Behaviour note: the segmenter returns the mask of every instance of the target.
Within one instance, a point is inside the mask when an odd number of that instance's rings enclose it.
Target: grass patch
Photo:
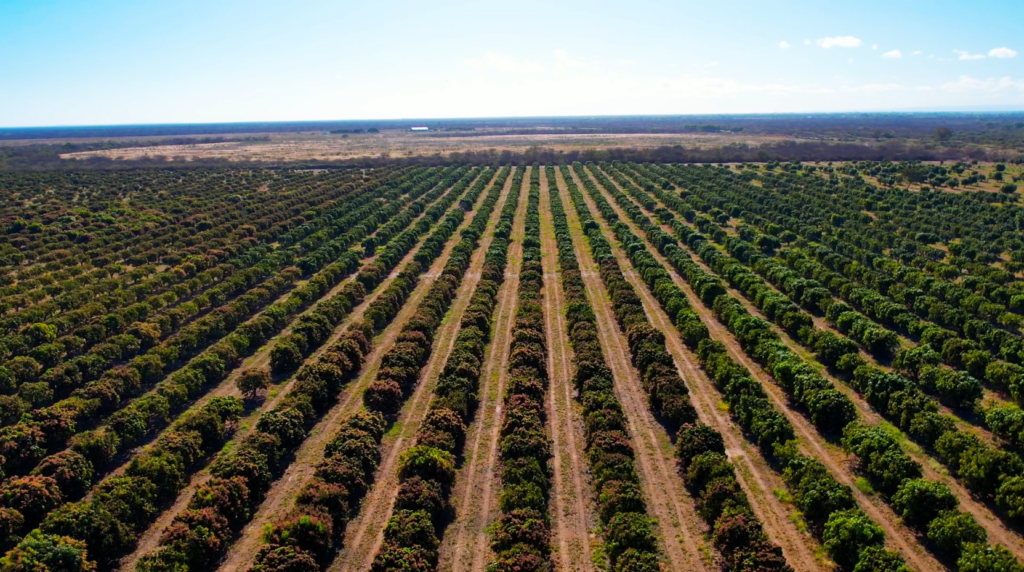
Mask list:
[[[787,490],[779,488],[773,488],[772,492],[779,501],[784,503],[791,504],[794,502],[794,498]]]
[[[808,527],[806,522],[801,512],[797,511],[790,514],[790,519],[801,533],[808,533]]]
[[[724,401],[720,401],[716,403],[716,408],[721,411],[726,412],[728,412],[730,408],[728,404]]]
[[[602,543],[594,547],[591,553],[591,560],[597,570],[608,570],[608,562],[604,544]]]
[[[863,493],[869,495],[873,495],[875,492],[869,481],[863,477],[857,477],[855,481],[856,487]]]

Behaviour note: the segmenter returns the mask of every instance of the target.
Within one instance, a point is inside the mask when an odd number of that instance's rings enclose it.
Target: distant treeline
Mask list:
[[[74,160],[62,159],[60,155],[69,153],[127,148],[173,145],[186,145],[239,142],[265,141],[270,139],[266,136],[250,136],[246,137],[178,137],[142,140],[110,140],[79,142],[68,142],[60,144],[36,144],[0,146],[0,170],[62,170],[78,168],[93,169],[105,169],[127,167],[167,166],[168,162],[163,158],[152,158],[137,160],[114,160],[104,157],[94,157]]]
[[[989,152],[979,149],[940,148],[910,143],[891,141],[871,145],[846,143],[808,142],[781,141],[767,145],[751,145],[740,143],[710,148],[694,148],[677,145],[649,148],[621,147],[602,150],[581,150],[565,151],[547,148],[532,147],[521,152],[488,150],[459,152],[448,154],[392,159],[373,157],[354,159],[344,162],[348,166],[377,166],[390,163],[437,165],[455,163],[486,164],[548,164],[579,161],[622,161],[676,163],[717,163],[785,161],[859,161],[866,160],[917,161],[983,160],[1020,162],[1022,155],[1015,152]]]
[[[334,161],[256,161],[234,162],[223,159],[198,159],[183,161],[156,156],[128,160],[94,157],[70,160],[61,159],[58,154],[71,152],[67,145],[30,145],[0,148],[0,170],[22,171],[77,170],[115,170],[145,168],[180,169],[221,167],[298,168],[372,167],[393,164],[444,165],[460,163],[485,165],[496,164],[551,164],[578,161],[610,161],[615,160],[641,162],[694,163],[793,161],[911,161],[946,161],[967,160],[1021,162],[1024,155],[1015,151],[986,151],[978,148],[966,149],[927,146],[918,143],[888,140],[874,144],[781,141],[766,145],[751,145],[740,143],[710,148],[694,148],[677,145],[648,148],[619,147],[602,150],[564,151],[533,146],[521,152],[486,150],[396,158],[373,156]]]
[[[378,120],[279,122],[61,127],[23,128],[0,128],[0,140],[96,138],[158,136],[221,135],[246,133],[329,132],[354,132],[358,129],[405,130],[412,126],[428,126],[431,130],[462,131],[477,129],[508,129],[534,133],[548,129],[561,132],[568,130],[614,133],[677,133],[695,130],[742,131],[748,133],[786,135],[807,138],[865,137],[874,139],[931,137],[939,126],[956,132],[1003,134],[1024,128],[1024,112],[989,112],[981,113],[949,112],[944,113],[844,113],[712,115],[609,116]]]

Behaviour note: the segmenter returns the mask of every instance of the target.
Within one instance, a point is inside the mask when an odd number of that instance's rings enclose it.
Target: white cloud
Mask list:
[[[1024,92],[1024,80],[1014,80],[1008,76],[999,79],[991,78],[983,80],[970,77],[966,75],[961,75],[958,81],[942,84],[941,88],[945,91],[955,93],[978,92],[996,93],[1015,90]]]
[[[969,52],[960,50],[953,50],[954,53],[958,54],[958,60],[965,61],[982,59],[986,56],[979,54],[970,54]]]
[[[902,53],[898,50],[893,50],[884,53],[881,57],[884,59],[898,59],[902,58]]]
[[[811,40],[807,39],[806,39],[802,42],[806,45],[811,45]]]
[[[878,45],[876,44],[875,44],[872,46],[872,50],[876,50],[878,49]]]
[[[914,50],[916,51],[912,52],[912,55],[917,56],[917,55],[921,55],[924,53],[920,50]]]
[[[787,49],[791,47],[789,43],[786,41],[781,41],[779,44],[779,48],[783,49]]]
[[[563,67],[576,68],[582,67],[586,64],[579,60],[571,58],[565,50],[561,49],[555,49],[553,52],[558,64]]]
[[[484,69],[495,70],[503,73],[530,74],[540,73],[545,71],[545,66],[539,63],[516,59],[516,58],[492,52],[488,52],[479,58],[466,59],[464,63],[468,66],[475,69]]]
[[[1012,58],[1017,56],[1017,52],[1015,50],[1005,47],[999,47],[1001,48],[996,48],[989,51],[988,54],[990,57],[1001,58]]]
[[[816,41],[817,45],[823,48],[841,47],[846,48],[853,48],[861,46],[862,42],[860,39],[852,36],[837,36],[835,37],[828,37],[819,39]]]

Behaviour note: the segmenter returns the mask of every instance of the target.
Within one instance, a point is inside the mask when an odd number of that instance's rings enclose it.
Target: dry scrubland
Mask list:
[[[212,169],[0,175],[0,545],[3,571],[520,571],[1021,571],[1024,558],[1024,411],[1024,209],[1018,203],[1019,165],[842,163],[775,163],[713,166],[621,163],[308,170]],[[543,140],[545,146],[716,145],[749,137],[562,135],[444,137],[394,134],[271,136],[269,141],[103,151],[110,156],[148,155],[313,158],[446,153],[469,148],[517,149]]]
[[[325,161],[384,156],[398,158],[489,150],[521,152],[531,147],[540,146],[561,151],[581,150],[596,150],[620,147],[653,148],[663,146],[682,145],[689,147],[707,148],[737,143],[754,145],[797,139],[781,136],[730,134],[654,134],[562,133],[510,134],[498,129],[481,129],[468,133],[450,132],[414,133],[396,130],[386,130],[378,133],[339,134],[291,133],[253,134],[266,137],[267,141],[247,141],[184,145],[162,145],[147,147],[133,147],[61,154],[62,158],[69,159],[96,156],[125,160],[163,156],[182,160],[207,159],[226,159],[234,161]]]

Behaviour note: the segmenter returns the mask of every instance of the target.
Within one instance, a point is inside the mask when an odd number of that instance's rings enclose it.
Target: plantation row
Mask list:
[[[945,396],[948,403],[951,395],[977,385],[964,380],[964,375],[937,366],[937,361],[928,362],[921,359],[922,348],[900,352],[895,362],[896,366],[906,377],[864,364],[850,349],[841,353],[807,341],[806,337],[810,330],[803,331],[804,344],[817,353],[822,362],[843,372],[850,377],[849,383],[885,416],[930,450],[957,475],[967,489],[985,498],[994,500],[998,509],[1005,510],[1005,517],[1014,519],[1020,516],[1019,476],[1021,461],[1014,451],[1000,450],[987,445],[974,435],[958,429],[955,418],[937,413],[937,406],[922,393],[922,389]],[[1001,427],[994,420],[1009,426],[1019,411],[1011,407],[996,407],[989,411],[990,426]],[[729,237],[726,249],[743,251],[742,239]],[[762,256],[752,255],[755,268],[764,268],[769,265]],[[679,236],[685,240],[694,240],[691,232],[683,229]],[[705,257],[714,250],[705,246],[697,250]],[[776,313],[776,323],[784,323],[788,317]],[[829,318],[834,320],[836,303],[829,307]],[[819,332],[819,340],[830,334]],[[793,337],[800,339],[802,334],[798,333]]]
[[[324,334],[329,332],[331,328],[323,329],[323,321],[335,322],[341,318],[354,303],[361,301],[364,284],[372,287],[386,276],[390,268],[399,262],[407,251],[414,246],[416,237],[429,229],[433,222],[462,194],[462,190],[455,190],[448,198],[439,210],[434,210],[432,216],[423,219],[412,229],[394,238],[393,243],[380,250],[379,255],[365,267],[356,280],[349,282],[347,286],[330,299],[317,306],[317,310],[305,316],[313,324],[321,323],[319,327],[306,332],[310,337],[298,333],[288,336],[294,342],[302,342],[301,352],[309,352],[320,344]],[[128,478],[144,478],[155,469],[159,473],[165,473],[168,468],[166,463],[171,463],[171,467],[178,466],[177,471],[172,468],[170,474],[161,474],[161,479],[170,481],[171,486],[163,491],[163,497],[167,498],[182,485],[181,465],[195,467],[196,455],[169,454],[160,443],[174,443],[180,439],[174,431],[162,437],[150,451],[143,455],[143,460],[155,459],[159,461],[154,468],[152,461],[148,462],[134,459],[128,469],[128,473],[142,473]],[[102,483],[97,495],[87,503],[89,508],[107,513],[103,502],[106,496],[104,486],[112,483]],[[462,209],[457,209],[449,215],[443,228],[442,234],[450,235],[461,218]],[[108,534],[102,531],[78,534],[74,537],[91,536],[104,543],[117,542],[119,535]],[[125,514],[121,521],[134,522],[130,519],[146,518],[154,512],[150,509],[130,511],[134,514]],[[418,256],[426,258],[432,251],[434,256],[439,255],[444,240],[433,240],[434,248],[422,249]],[[473,199],[482,192],[482,184],[474,188],[470,193]],[[383,308],[369,314],[387,315],[386,303]],[[139,502],[149,507],[151,499],[143,497]],[[466,188],[472,176],[468,176],[460,188]],[[93,528],[105,526],[103,522],[87,525]],[[20,502],[31,504],[31,499],[20,498]],[[112,484],[120,484],[121,479],[113,479]],[[170,453],[179,453],[172,445]],[[50,478],[38,476],[37,480]],[[207,454],[213,451],[206,447]],[[55,522],[60,519],[54,518],[49,520]],[[313,280],[307,284],[316,285]],[[322,399],[317,405],[323,405]],[[142,486],[142,493],[147,489]]]
[[[241,476],[251,483],[247,496],[251,505],[244,510],[241,517],[228,505],[219,510],[218,542],[205,551],[193,551],[193,534],[204,534],[204,524],[189,522],[191,510],[202,509],[203,489],[196,491],[187,511],[175,516],[175,522],[164,533],[159,551],[140,560],[137,568],[147,570],[185,564],[192,569],[203,569],[219,559],[231,542],[290,462],[289,456],[308,436],[313,425],[326,414],[342,388],[340,384],[359,371],[368,346],[358,359],[350,359],[348,364],[339,362],[330,350],[289,368],[300,365],[293,388],[273,409],[262,414],[253,433],[247,435],[239,447],[226,456],[214,460],[211,468],[212,482]],[[451,210],[419,248],[414,257],[383,292],[370,303],[363,320],[349,326],[340,343],[362,331],[368,336],[381,332],[395,318],[419,279],[441,253],[444,245],[457,229],[463,218],[463,209]],[[471,188],[457,191],[450,204],[460,197],[473,205],[484,189],[490,174],[484,173]],[[376,434],[373,414],[353,422]],[[258,474],[246,474],[246,456],[256,456]],[[192,533],[180,538],[173,536],[175,526],[186,522]],[[373,280],[380,280],[387,276],[391,268],[371,268]],[[346,474],[335,475],[334,483],[345,483]],[[404,252],[395,251],[394,265],[400,261]],[[401,245],[411,249],[414,240]],[[266,450],[265,440],[275,446]],[[266,557],[275,558],[272,549]],[[289,341],[285,338],[274,349]],[[313,406],[301,407],[304,401]],[[370,409],[379,416],[380,410]]]
[[[48,502],[40,506],[35,501],[31,516],[24,514],[23,526],[34,526],[50,508],[79,496],[101,469],[108,469],[119,453],[126,451],[145,436],[166,425],[173,412],[226,378],[231,369],[239,365],[241,356],[258,347],[287,324],[295,314],[332,288],[338,281],[357,267],[360,255],[349,251],[339,262],[334,263],[283,300],[270,307],[254,321],[245,324],[179,370],[168,380],[158,383],[153,390],[114,414],[109,425],[75,436],[71,448],[47,457],[33,472],[33,476],[9,479],[3,484],[6,489],[22,490],[22,504],[33,505],[31,498],[39,488],[47,490]],[[330,331],[331,327],[362,299],[364,286],[373,286],[387,266],[396,264],[403,254],[400,249],[409,249],[432,220],[428,216],[426,226],[421,224],[395,239],[397,250],[376,259],[357,280],[347,283],[343,289],[305,314],[294,325],[293,332],[275,346],[271,361],[276,370],[286,369],[296,360],[279,356],[291,356],[290,349],[300,358],[317,347]],[[7,453],[18,452],[14,447],[25,443],[13,440],[8,443]],[[127,470],[137,472],[142,462],[134,458]],[[30,423],[8,428],[14,431],[33,427]],[[384,227],[388,235],[402,228]],[[408,225],[412,218],[404,217],[401,221]],[[9,458],[25,460],[25,454]],[[51,434],[48,440],[58,446]],[[9,508],[19,510],[18,506],[8,504]]]
[[[0,249],[4,291],[16,300],[0,316],[0,457],[0,532],[3,570],[278,571],[302,570],[545,571],[567,563],[575,569],[650,572],[666,570],[1020,571],[1023,540],[1011,525],[1024,514],[1024,416],[1013,402],[1024,374],[1019,315],[1024,287],[1014,273],[1021,213],[984,193],[915,193],[871,185],[886,166],[773,164],[729,167],[577,163],[570,166],[394,168],[323,173],[238,171],[41,175],[0,179],[10,192],[0,204],[10,239]],[[573,455],[577,429],[582,466],[557,479],[553,451]],[[581,495],[578,522],[566,524],[562,504],[571,487]],[[565,543],[566,534],[590,540],[584,552]],[[485,473],[497,493],[476,494]],[[567,413],[553,409],[561,392],[571,403]],[[570,421],[556,431],[556,414]],[[567,354],[569,368],[552,365]]]
[[[884,432],[865,429],[854,424],[847,428],[844,445],[861,459],[863,468],[882,493],[892,497],[896,509],[908,523],[918,527],[945,558],[960,556],[963,544],[985,540],[985,533],[968,514],[955,512],[957,500],[943,484],[918,479],[922,469],[901,451],[899,443]],[[855,409],[840,395],[834,393],[832,398],[824,399],[807,384],[810,378],[789,366],[779,368],[770,362],[781,355],[778,349],[770,350],[761,334],[753,334],[763,327],[751,329],[756,323],[743,318],[748,314],[740,305],[733,303],[731,308],[723,303],[725,299],[720,295],[711,304],[720,318],[736,331],[741,344],[755,357],[763,360],[779,382],[792,385],[788,390],[806,408],[815,424],[826,433],[833,433],[850,419]],[[675,243],[659,230],[648,230],[652,244],[659,244],[667,257],[684,275],[695,281],[707,275],[688,259],[673,255],[666,246]],[[781,307],[778,300],[763,296],[756,292],[748,298],[771,309],[774,305],[777,323],[791,325],[795,321],[782,319],[786,314],[776,311]],[[924,494],[926,488],[932,510],[924,515],[914,515],[908,507],[911,497]],[[686,231],[677,234],[705,256],[709,248],[701,246],[702,237]],[[858,365],[856,377],[883,376],[882,372],[872,373],[868,366]],[[813,338],[813,333],[807,331],[805,325],[803,336]],[[708,266],[717,267],[713,258]],[[833,409],[821,408],[830,404]],[[677,229],[687,227],[677,224]],[[737,279],[734,272],[730,278]],[[769,341],[773,335],[768,331]],[[950,512],[941,513],[944,508]]]
[[[294,515],[278,519],[273,525],[273,534],[263,535],[267,544],[257,556],[254,569],[296,565],[312,560],[318,566],[329,565],[336,536],[330,530],[341,530],[367,488],[357,483],[370,483],[379,458],[382,432],[396,420],[403,404],[411,394],[429,357],[433,353],[434,335],[451,302],[482,236],[483,230],[495,207],[509,171],[506,167],[499,173],[471,222],[461,233],[462,239],[453,249],[439,277],[433,282],[412,318],[403,326],[394,346],[385,353],[374,380],[362,395],[366,410],[379,419],[380,430],[368,435],[345,428],[329,443],[315,480],[304,488]],[[457,412],[438,403],[447,403],[464,411],[471,405],[471,396],[452,388],[449,401],[435,403],[421,430],[419,444],[402,455],[400,474],[403,481],[399,496],[413,508],[406,513],[402,508],[388,528],[403,531],[403,536],[390,540],[400,545],[394,549],[431,544],[421,534],[428,534],[433,520],[425,516],[444,507],[445,475],[454,472],[450,455],[442,447],[458,438]],[[320,526],[320,535],[303,539],[291,531],[294,527],[309,526],[310,522]],[[386,566],[390,544],[386,544],[374,567]],[[406,551],[406,558],[424,558],[430,556]],[[348,490],[350,478],[355,486]],[[330,492],[330,486],[342,488]]]

